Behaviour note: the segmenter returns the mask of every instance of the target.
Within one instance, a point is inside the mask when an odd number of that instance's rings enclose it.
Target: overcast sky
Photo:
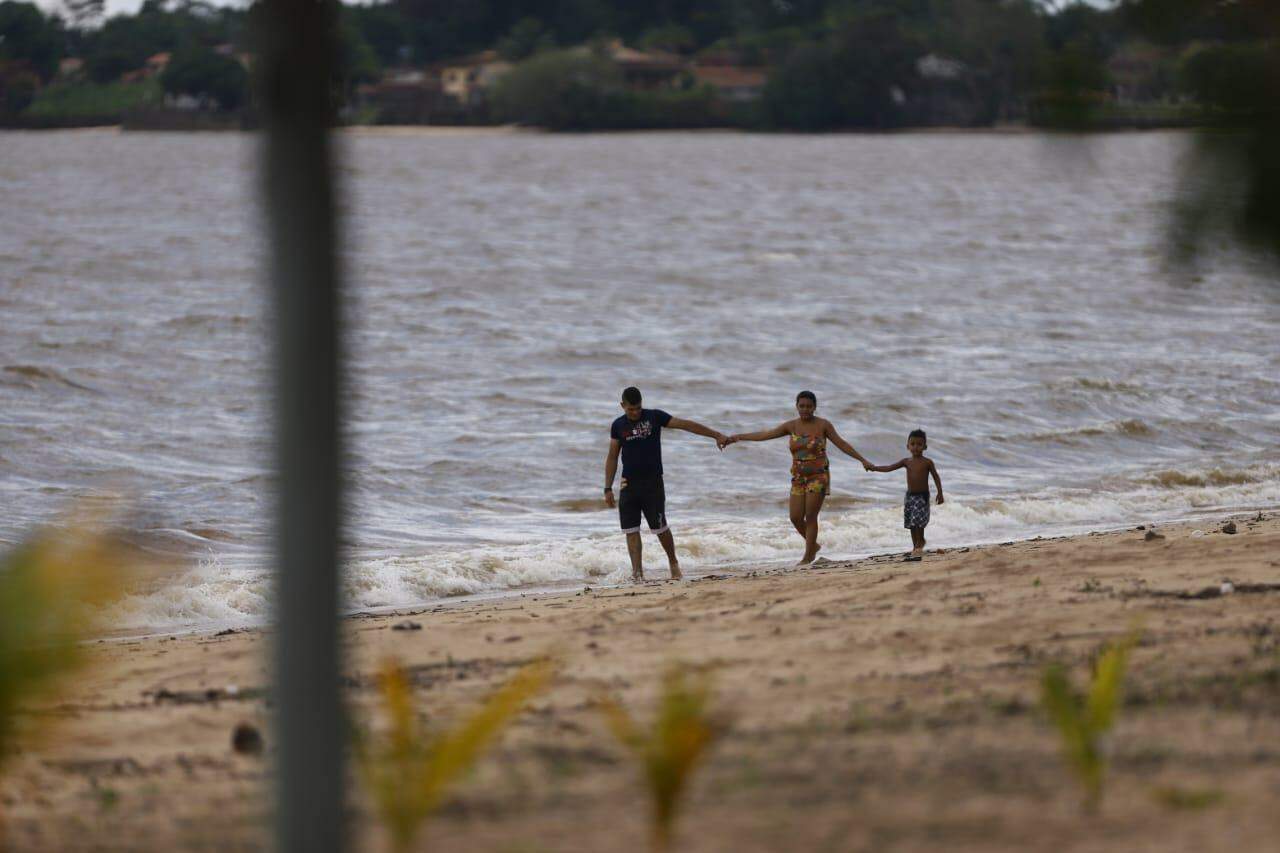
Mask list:
[[[143,0],[106,0],[106,13],[108,17],[122,12],[129,13],[136,12],[142,4]],[[61,7],[60,0],[35,0],[36,4],[48,11],[58,11]],[[209,0],[213,5],[222,6],[243,6],[248,4],[248,0]]]

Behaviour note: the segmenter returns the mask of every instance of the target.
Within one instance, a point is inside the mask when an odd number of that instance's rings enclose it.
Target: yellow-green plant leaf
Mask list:
[[[630,714],[611,698],[601,698],[599,705],[611,730],[640,760],[653,811],[652,841],[655,850],[665,850],[669,845],[681,800],[694,771],[725,726],[709,711],[711,696],[710,677],[704,672],[693,677],[684,666],[672,665],[665,674],[653,724],[649,730],[642,729]]]
[[[397,850],[409,850],[422,824],[438,806],[448,787],[474,765],[487,745],[500,734],[531,697],[544,688],[555,671],[555,662],[545,659],[528,664],[451,730],[431,734],[420,723],[413,701],[411,684],[403,669],[392,660],[383,665],[380,677],[380,695],[388,726],[381,739],[358,733],[354,735],[355,752],[380,816],[388,828]]]
[[[490,696],[471,717],[454,730],[443,735],[435,745],[429,764],[429,771],[424,779],[423,791],[430,808],[434,809],[446,787],[472,767],[481,752],[509,723],[524,707],[527,701],[543,689],[553,674],[555,667],[552,661],[544,659],[526,665],[506,684]]]
[[[1123,678],[1129,650],[1136,641],[1135,637],[1130,637],[1109,646],[1098,662],[1088,697],[1087,715],[1091,729],[1096,735],[1107,731],[1113,724],[1121,696]]]

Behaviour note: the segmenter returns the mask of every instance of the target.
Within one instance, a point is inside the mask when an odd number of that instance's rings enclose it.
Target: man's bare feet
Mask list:
[[[681,569],[678,563],[672,563],[670,566],[670,575],[672,580],[681,580],[683,577]]]

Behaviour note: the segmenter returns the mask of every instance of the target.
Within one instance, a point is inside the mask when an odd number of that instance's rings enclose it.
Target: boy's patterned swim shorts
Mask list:
[[[925,528],[930,521],[930,497],[928,492],[907,492],[904,499],[904,528]]]

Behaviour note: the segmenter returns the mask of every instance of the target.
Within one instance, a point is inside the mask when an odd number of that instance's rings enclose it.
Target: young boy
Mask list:
[[[879,472],[890,472],[899,468],[907,468],[907,490],[904,500],[904,527],[911,530],[913,548],[907,559],[921,560],[925,544],[924,529],[928,525],[930,513],[928,479],[931,474],[937,487],[937,504],[942,504],[944,500],[940,478],[933,461],[922,454],[928,445],[925,431],[917,428],[909,434],[907,446],[911,456],[890,465],[872,466],[867,470]]]

